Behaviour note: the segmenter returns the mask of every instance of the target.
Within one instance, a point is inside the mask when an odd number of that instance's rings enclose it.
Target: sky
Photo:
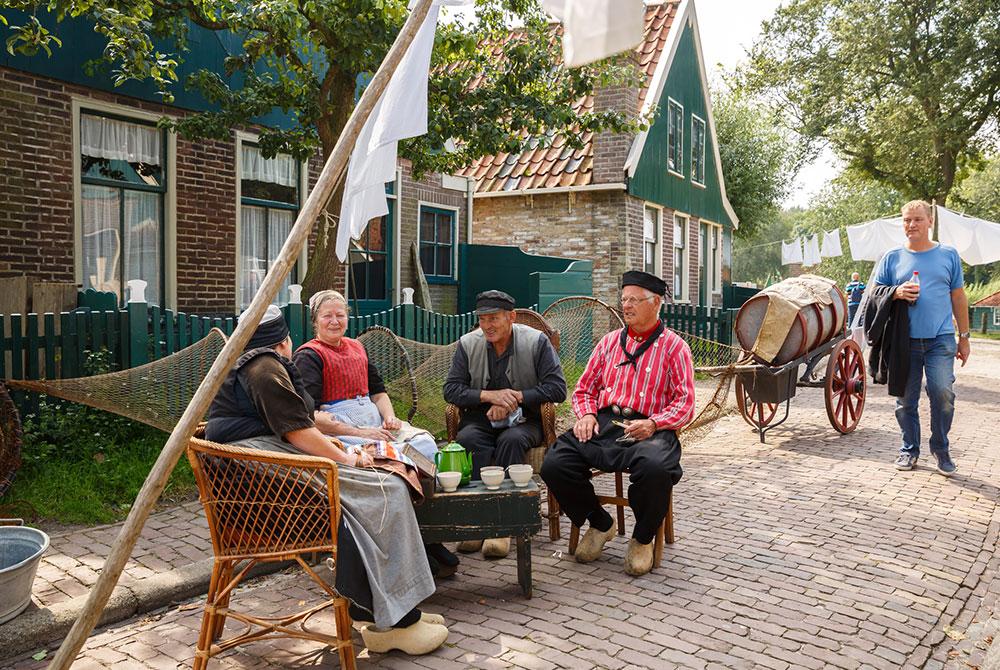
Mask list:
[[[718,63],[728,72],[745,59],[747,51],[759,35],[761,23],[772,15],[781,2],[776,0],[695,0],[703,51],[707,70],[710,78],[718,71]],[[818,191],[839,172],[838,160],[830,151],[826,150],[813,163],[806,166],[800,171],[785,203],[785,207],[806,206],[811,196]]]

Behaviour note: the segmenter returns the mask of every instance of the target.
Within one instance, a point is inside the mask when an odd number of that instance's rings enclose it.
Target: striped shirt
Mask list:
[[[594,350],[572,396],[572,406],[577,417],[595,413],[613,404],[630,408],[653,419],[658,430],[669,429],[676,430],[690,422],[694,415],[695,396],[693,363],[689,346],[673,331],[665,329],[656,342],[643,353],[636,366],[627,365],[615,367],[626,360],[619,344],[621,329],[605,334]],[[625,341],[628,352],[632,355],[642,343],[630,337]]]

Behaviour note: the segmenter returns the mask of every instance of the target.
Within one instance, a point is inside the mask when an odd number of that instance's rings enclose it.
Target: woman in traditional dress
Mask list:
[[[280,310],[271,306],[214,400],[209,412],[206,435],[209,440],[255,449],[322,456],[337,462],[341,512],[338,540],[335,585],[338,592],[350,600],[350,614],[356,622],[371,622],[360,630],[366,646],[375,653],[398,649],[410,654],[425,654],[439,648],[449,635],[442,616],[422,612],[416,607],[436,590],[433,578],[423,554],[422,542],[405,478],[373,468],[373,459],[366,453],[348,453],[317,429],[313,419],[315,407],[292,361],[289,331]]]

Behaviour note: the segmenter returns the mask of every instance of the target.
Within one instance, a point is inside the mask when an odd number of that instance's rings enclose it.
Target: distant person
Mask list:
[[[857,271],[851,274],[851,281],[846,285],[845,290],[848,302],[848,328],[854,323],[854,318],[862,299],[864,292],[866,288],[866,284],[860,280],[860,275]]]
[[[948,435],[954,414],[954,361],[957,357],[964,366],[970,354],[969,312],[960,257],[954,248],[932,241],[929,236],[932,225],[931,205],[918,199],[902,206],[903,227],[907,239],[904,246],[889,251],[878,265],[875,275],[875,289],[893,301],[908,301],[908,341],[894,343],[909,354],[901,363],[909,365],[902,394],[897,396],[895,414],[902,433],[902,443],[896,465],[898,470],[912,470],[917,463],[920,449],[920,424],[918,405],[924,374],[930,403],[930,451],[937,459],[937,471],[948,477],[957,469],[950,456]],[[911,281],[916,271],[920,283]],[[958,338],[956,343],[955,322],[958,326]]]
[[[516,322],[515,301],[509,294],[498,290],[488,290],[477,295],[476,306],[479,328],[465,335],[459,341],[443,389],[444,400],[462,409],[456,440],[472,454],[472,479],[479,479],[481,467],[493,465],[504,467],[525,462],[526,451],[543,443],[540,407],[544,402],[559,403],[566,399],[567,388],[557,352],[544,332]],[[459,551],[470,552],[482,550],[484,557],[495,558],[506,556],[510,548],[510,537],[489,539],[485,541],[469,540],[459,544]]]

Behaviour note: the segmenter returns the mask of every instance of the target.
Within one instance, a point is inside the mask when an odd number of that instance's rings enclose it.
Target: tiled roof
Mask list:
[[[997,292],[982,299],[975,303],[974,306],[979,307],[1000,307],[1000,291]]]
[[[519,155],[503,154],[484,157],[458,173],[463,176],[476,178],[478,193],[512,191],[517,190],[588,185],[592,183],[593,159],[592,133],[587,133],[583,138],[583,148],[574,150],[558,137],[549,147],[534,139],[528,149]],[[647,5],[643,40],[635,49],[637,62],[644,77],[639,92],[639,107],[645,98],[650,81],[663,52],[679,0]],[[579,113],[593,109],[593,96],[586,96],[574,106]]]

